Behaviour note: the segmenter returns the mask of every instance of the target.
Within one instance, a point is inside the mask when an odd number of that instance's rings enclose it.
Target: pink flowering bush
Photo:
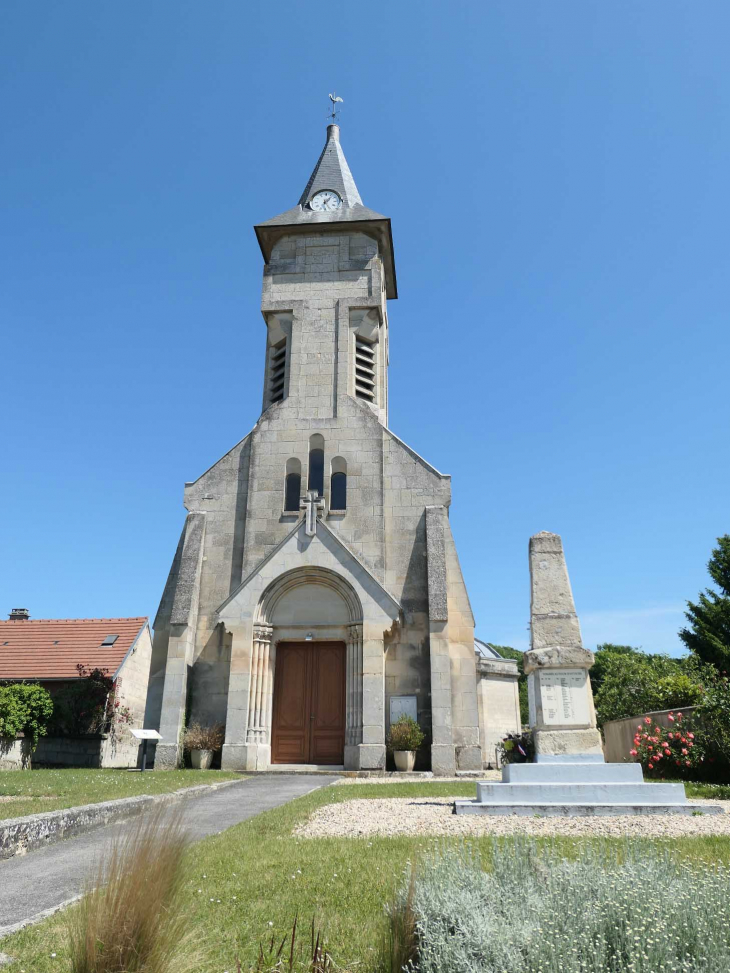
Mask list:
[[[692,729],[690,721],[686,719],[681,711],[668,713],[669,728],[663,727],[647,716],[637,725],[630,754],[633,759],[641,763],[646,774],[653,777],[694,776],[692,771],[704,762],[704,747]]]

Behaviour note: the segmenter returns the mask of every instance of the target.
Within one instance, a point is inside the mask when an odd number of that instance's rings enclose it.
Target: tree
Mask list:
[[[0,686],[0,740],[14,740],[18,734],[23,733],[29,742],[30,750],[34,750],[40,737],[46,734],[47,726],[53,712],[53,703],[47,690],[36,684],[12,683]]]
[[[640,655],[644,658],[644,653],[638,648],[632,646],[607,643],[602,643],[597,646],[594,658],[594,663],[590,670],[590,677],[591,685],[594,697],[599,690],[604,678],[606,667],[610,659],[618,655],[622,656],[631,655]]]
[[[730,535],[726,534],[719,538],[707,566],[709,574],[720,592],[708,588],[699,595],[698,603],[687,602],[687,610],[684,614],[690,626],[679,631],[679,636],[688,648],[700,659],[715,666],[721,672],[730,672]]]

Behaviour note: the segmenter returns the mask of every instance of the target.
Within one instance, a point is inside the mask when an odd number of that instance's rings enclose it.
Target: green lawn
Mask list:
[[[0,771],[0,798],[12,798],[0,801],[0,820],[31,814],[145,794],[167,793],[185,787],[238,778],[242,775],[217,771],[197,771],[191,770],[131,772],[127,770],[78,769],[42,769],[27,771]]]
[[[298,910],[301,923],[308,925],[314,912],[320,917],[327,943],[340,967],[363,973],[375,971],[379,939],[385,927],[384,904],[389,900],[406,867],[438,838],[300,839],[290,836],[294,825],[324,803],[374,797],[475,795],[474,783],[427,783],[341,786],[322,789],[201,842],[190,856],[190,874],[186,905],[207,959],[200,973],[234,973],[236,953],[240,954],[244,971],[254,961],[258,942],[273,933],[284,936]],[[19,960],[9,970],[39,973],[67,973],[62,916],[57,916],[1,942],[0,948]],[[668,842],[676,852],[689,860],[730,862],[730,838],[690,838]],[[510,847],[510,841],[484,838],[472,839],[487,856]],[[573,840],[561,839],[568,850]]]

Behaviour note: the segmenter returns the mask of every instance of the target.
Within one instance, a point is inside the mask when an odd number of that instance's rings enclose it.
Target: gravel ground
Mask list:
[[[550,818],[499,816],[453,815],[453,801],[460,798],[438,797],[418,798],[358,799],[326,805],[318,809],[306,823],[295,829],[295,834],[304,838],[343,837],[455,835],[512,835],[516,834],[582,836],[631,836],[668,838],[709,835],[730,835],[730,813],[700,816],[683,815]],[[711,800],[695,800],[690,803],[700,811],[703,804],[719,803]]]

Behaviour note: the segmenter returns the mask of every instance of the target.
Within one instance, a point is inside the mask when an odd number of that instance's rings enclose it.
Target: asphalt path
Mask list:
[[[134,819],[113,824],[0,862],[0,938],[31,922],[36,921],[77,897],[82,891],[88,875],[98,861],[109,841],[136,824]],[[193,842],[221,832],[262,812],[275,808],[336,780],[331,776],[277,774],[252,777],[204,796],[192,798],[174,806],[183,809],[183,819],[186,832]]]

